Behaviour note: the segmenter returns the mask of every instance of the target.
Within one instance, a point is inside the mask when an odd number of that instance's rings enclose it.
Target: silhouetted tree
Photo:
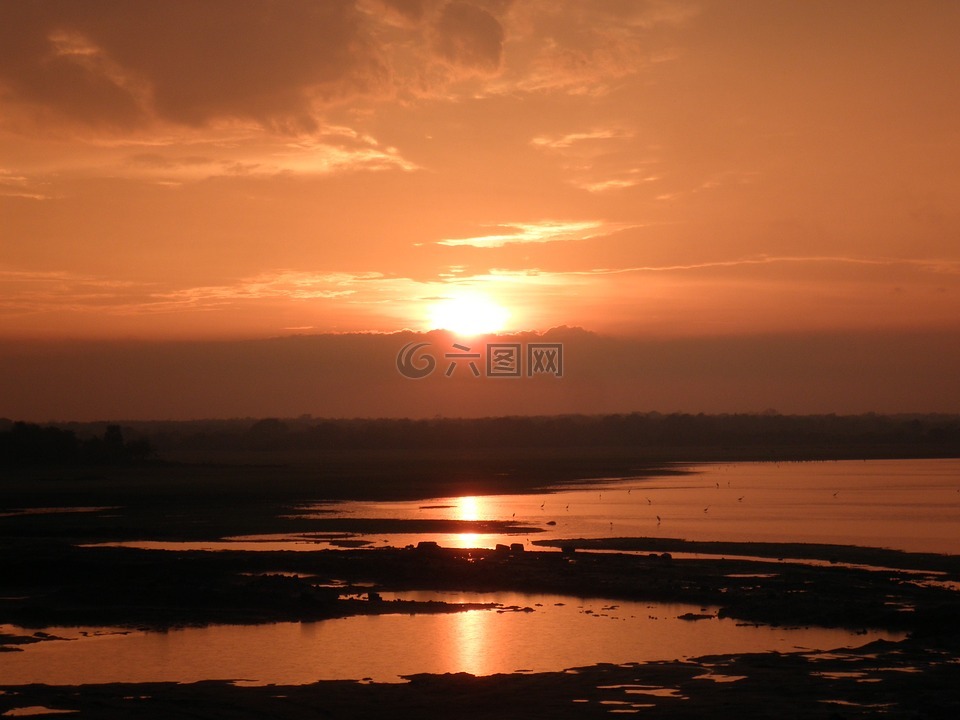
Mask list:
[[[130,442],[125,441],[120,425],[109,425],[102,436],[80,441],[73,431],[52,426],[45,427],[23,422],[15,422],[7,432],[0,431],[0,466],[61,465],[88,464],[115,464],[145,461],[153,451],[150,442],[145,438],[138,438]]]
[[[75,462],[78,452],[78,441],[73,432],[53,427],[42,427],[34,424],[15,422],[10,430],[0,434],[0,464],[10,466],[18,466],[48,463],[56,464]]]

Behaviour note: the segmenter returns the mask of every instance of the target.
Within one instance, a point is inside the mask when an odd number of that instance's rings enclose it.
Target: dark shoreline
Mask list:
[[[957,604],[957,593],[926,580],[960,582],[960,556],[915,556],[897,551],[850,548],[847,558],[880,562],[885,569],[865,569],[844,565],[784,563],[774,558],[708,557],[675,558],[665,552],[569,552],[584,541],[566,541],[567,552],[443,548],[294,551],[190,551],[144,550],[121,547],[74,547],[55,542],[24,541],[0,547],[5,574],[0,622],[28,627],[104,625],[159,628],[210,623],[254,623],[321,619],[390,610],[384,604],[340,598],[372,592],[419,590],[511,591],[615,599],[689,603],[721,608],[721,615],[752,623],[883,629],[927,635],[954,631],[950,623],[940,628]],[[739,556],[762,556],[770,550],[751,543],[727,544]],[[924,574],[898,568],[897,560],[924,565]],[[673,540],[672,547],[696,549],[699,544]],[[643,539],[609,541],[642,548]]]

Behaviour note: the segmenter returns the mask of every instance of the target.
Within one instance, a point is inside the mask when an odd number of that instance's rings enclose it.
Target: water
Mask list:
[[[915,552],[960,554],[960,459],[748,463],[692,466],[690,475],[611,480],[542,494],[447,497],[401,502],[350,502],[302,508],[303,514],[321,517],[509,521],[536,528],[537,532],[510,534],[440,533],[381,533],[349,536],[379,546],[403,546],[430,539],[446,547],[494,547],[497,543],[530,542],[541,539],[627,537],[653,537],[742,542],[790,542],[872,546]],[[334,546],[323,536],[265,536],[196,543],[131,542],[124,545],[155,549],[311,550]]]
[[[193,682],[209,679],[228,679],[254,684],[302,684],[324,679],[365,679],[393,683],[410,674],[466,672],[477,675],[523,671],[555,671],[602,662],[621,663],[680,659],[720,653],[809,650],[861,645],[877,638],[898,639],[892,634],[877,632],[861,635],[834,629],[795,629],[742,625],[731,619],[680,620],[679,615],[704,612],[699,606],[581,599],[550,595],[451,593],[401,593],[402,598],[454,602],[494,602],[534,611],[475,610],[446,614],[359,616],[320,622],[190,628],[161,632],[123,632],[107,629],[48,628],[47,632],[67,638],[28,645],[21,653],[0,653],[0,676],[6,684],[46,683],[53,684],[172,681]]]
[[[694,466],[690,475],[618,480],[549,494],[438,498],[414,502],[346,503],[322,508],[336,516],[372,518],[507,520],[540,528],[542,532],[516,536],[462,534],[427,537],[423,535],[362,536],[373,543],[402,544],[431,538],[449,547],[493,547],[494,543],[543,539],[641,536],[740,542],[792,542],[871,546],[918,552],[960,554],[960,459],[781,463],[750,463]]]

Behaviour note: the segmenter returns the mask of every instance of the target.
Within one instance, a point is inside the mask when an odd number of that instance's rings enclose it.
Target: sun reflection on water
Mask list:
[[[459,533],[453,537],[453,543],[447,547],[451,547],[461,549],[471,549],[479,547],[483,547],[487,544],[479,541],[480,535],[475,533]]]
[[[493,672],[491,663],[496,664],[497,658],[490,658],[488,651],[487,634],[490,629],[488,625],[490,619],[496,617],[493,613],[486,611],[469,611],[459,613],[453,616],[453,630],[454,654],[458,661],[457,665],[463,671],[477,676],[490,674]]]
[[[464,521],[476,521],[480,519],[480,499],[473,496],[464,496],[456,499],[457,503],[456,509],[457,515],[457,519]]]
[[[481,519],[481,510],[482,498],[478,498],[473,496],[463,496],[456,499],[456,507],[453,509],[456,514],[456,519],[463,521],[476,521]],[[461,533],[455,536],[455,543],[454,547],[465,548],[473,548],[478,546],[479,535],[475,533]]]

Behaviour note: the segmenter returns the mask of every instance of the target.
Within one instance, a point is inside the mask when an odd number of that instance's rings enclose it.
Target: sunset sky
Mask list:
[[[0,416],[190,416],[297,411],[324,414],[323,403],[185,407],[130,403],[58,406],[41,388],[35,410],[22,388],[60,384],[62,371],[22,370],[29,353],[73,355],[77,341],[89,354],[130,342],[173,348],[189,343],[243,343],[294,335],[428,330],[452,315],[443,302],[484,302],[501,312],[496,329],[518,333],[568,325],[623,342],[668,343],[677,354],[705,352],[709,344],[763,341],[766,347],[815,347],[820,357],[844,356],[845,339],[857,336],[864,364],[889,351],[877,384],[926,382],[896,401],[865,386],[855,400],[828,406],[841,375],[825,378],[822,403],[802,403],[783,374],[781,390],[738,406],[733,385],[704,410],[960,410],[955,361],[960,359],[960,4],[952,0],[728,1],[608,0],[406,0],[79,2],[0,3],[0,369],[6,370],[0,393]],[[698,410],[693,400],[664,396],[654,408],[640,396],[618,409]],[[542,409],[600,411],[614,407],[583,401],[587,394]],[[388,403],[364,412],[404,414]]]

